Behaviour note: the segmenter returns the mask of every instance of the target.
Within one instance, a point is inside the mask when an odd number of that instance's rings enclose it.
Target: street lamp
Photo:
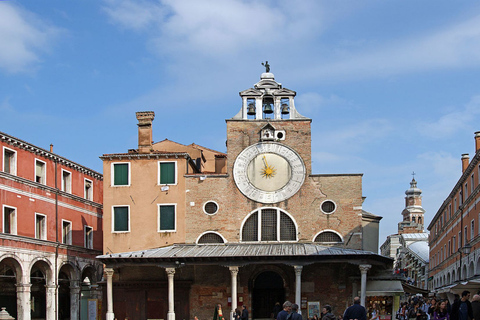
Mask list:
[[[466,243],[468,244],[465,244],[463,248],[461,249],[463,249],[463,253],[467,255],[470,254],[472,247],[470,243]]]
[[[461,254],[462,255],[464,254],[468,256],[470,254],[472,247],[470,243],[466,243],[463,247],[459,249],[459,251]],[[462,269],[462,259],[460,259],[460,269],[459,280],[463,279],[461,278],[466,278],[466,274],[462,274],[464,273]]]

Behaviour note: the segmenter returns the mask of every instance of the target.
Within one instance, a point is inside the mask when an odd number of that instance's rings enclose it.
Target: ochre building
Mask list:
[[[387,297],[382,312],[388,314],[395,310],[394,285],[384,274],[391,274],[392,259],[378,255],[378,226],[381,218],[363,210],[362,174],[312,174],[311,120],[298,112],[295,103],[295,92],[285,88],[275,80],[272,73],[266,71],[252,88],[240,92],[241,109],[233,118],[227,120],[226,154],[194,144],[184,145],[167,140],[152,144],[152,125],[155,112],[138,112],[138,148],[124,153],[103,155],[105,184],[104,189],[105,226],[104,231],[104,254],[98,258],[106,265],[106,294],[103,308],[107,319],[176,319],[211,318],[218,303],[222,304],[224,316],[229,317],[235,308],[246,305],[251,319],[269,318],[276,302],[292,301],[298,303],[303,314],[311,316],[324,304],[332,304],[335,314],[340,315],[356,295],[361,295],[363,304],[367,296]]]

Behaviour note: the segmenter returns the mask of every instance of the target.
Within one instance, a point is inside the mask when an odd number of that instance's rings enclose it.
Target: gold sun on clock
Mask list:
[[[274,177],[276,170],[274,166],[269,166],[267,160],[265,156],[263,156],[263,160],[264,166],[261,170],[262,177],[269,178],[270,178]]]

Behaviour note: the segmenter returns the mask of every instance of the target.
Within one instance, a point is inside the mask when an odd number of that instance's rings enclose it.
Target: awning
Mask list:
[[[459,291],[470,290],[468,291],[476,292],[480,290],[480,280],[468,280],[470,281],[461,282],[455,285],[452,289],[452,290]]]
[[[401,283],[401,281],[397,280],[367,280],[366,293],[367,296],[388,296],[402,294],[404,293]],[[360,291],[359,294],[360,296]]]
[[[426,289],[423,289],[406,283],[402,283],[402,285],[404,292],[412,294],[419,294],[426,295],[430,292]]]

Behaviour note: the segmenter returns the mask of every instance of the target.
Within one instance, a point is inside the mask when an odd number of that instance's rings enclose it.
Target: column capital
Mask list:
[[[16,284],[16,291],[19,292],[30,292],[31,290],[32,284],[30,283],[18,283],[20,284]]]
[[[359,268],[362,274],[365,273],[367,273],[370,269],[372,266],[368,264],[361,264],[363,265],[359,265]]]
[[[107,277],[112,277],[114,273],[114,269],[112,268],[104,268],[104,273],[105,273]]]
[[[301,273],[303,269],[303,266],[299,265],[295,265],[294,268],[295,273],[301,272],[299,273]]]
[[[232,275],[237,275],[239,271],[239,267],[237,266],[229,266],[229,269]]]
[[[165,270],[168,276],[173,276],[175,273],[175,268],[165,268]]]

